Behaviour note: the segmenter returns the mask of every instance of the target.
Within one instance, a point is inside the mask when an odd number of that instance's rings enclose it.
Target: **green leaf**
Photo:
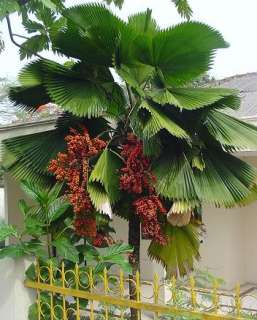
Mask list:
[[[48,61],[44,63],[45,78],[47,90],[53,102],[61,106],[63,109],[81,117],[86,116],[89,118],[99,116],[108,111],[115,114],[119,113],[119,109],[123,104],[124,99],[123,94],[118,85],[114,83],[113,79],[111,78],[103,83],[101,78],[94,79],[94,72],[97,72],[97,69],[93,70],[86,69],[87,66],[82,64],[77,64],[72,70],[59,64]]]
[[[24,110],[30,112],[34,112],[41,106],[46,104],[50,102],[50,98],[47,93],[45,89],[42,85],[37,85],[39,86],[29,87],[24,86],[24,87],[19,86],[10,88],[9,95],[9,97],[10,101],[14,103],[20,110]]]
[[[196,110],[194,109],[202,108],[206,106],[210,105],[225,97],[230,96],[236,93],[236,91],[231,89],[215,88],[168,88],[170,89],[154,90],[150,94],[151,98],[156,102],[163,105],[168,104],[174,105],[181,109]]]
[[[231,207],[239,205],[240,202],[251,194],[251,187],[256,180],[257,174],[256,168],[246,163],[232,155],[228,154],[221,149],[214,149],[212,145],[213,150],[209,149],[203,150],[202,158],[205,164],[203,170],[193,169],[190,163],[191,157],[183,153],[180,155],[170,153],[169,156],[163,156],[157,159],[153,169],[157,178],[156,189],[162,195],[172,200],[185,201],[200,201],[206,203],[212,204],[218,207]]]
[[[188,0],[171,0],[175,5],[179,14],[184,18],[188,19],[188,21],[191,17],[193,13],[193,12],[189,4]]]
[[[48,208],[48,217],[50,222],[52,222],[56,220],[62,216],[67,210],[70,206],[70,204],[67,200],[66,197],[61,197],[51,202]]]
[[[50,203],[58,198],[58,197],[61,192],[61,191],[63,188],[64,183],[56,182],[58,183],[55,183],[53,187],[49,190],[48,195],[49,201]]]
[[[44,50],[48,50],[49,48],[49,40],[46,34],[39,34],[31,37],[27,40],[21,44],[20,51],[19,49],[20,59],[22,60],[26,58],[30,58],[36,54]]]
[[[97,261],[99,260],[99,256],[100,254],[97,249],[93,246],[87,243],[87,244],[80,245],[76,247],[78,251],[84,255],[86,261]]]
[[[171,153],[167,156],[163,155],[155,161],[153,168],[154,173],[157,177],[157,181],[156,188],[158,192],[165,197],[172,199],[183,200],[197,200],[199,195],[198,187],[196,182],[194,173],[190,165],[190,163],[185,154],[177,155],[171,150]]]
[[[231,146],[243,149],[255,149],[257,146],[257,128],[255,125],[249,124],[245,122],[235,118],[217,110],[213,110],[208,113],[206,120],[204,123],[208,130],[211,135],[222,144],[227,146]]]
[[[33,200],[40,204],[45,204],[47,199],[47,195],[39,188],[39,186],[32,182],[27,180],[22,180],[20,186],[23,191]]]
[[[83,60],[93,63],[109,66],[113,66],[113,57],[121,37],[122,30],[125,28],[125,23],[117,17],[109,10],[100,4],[84,4],[67,9],[64,13],[64,16],[82,29],[82,31],[79,36],[81,39],[81,45],[87,49],[82,52],[83,56]],[[67,46],[59,40],[58,45],[62,48]],[[71,25],[68,23],[68,32],[74,31],[69,29]],[[75,32],[73,32],[74,36],[78,39]],[[71,45],[74,42],[71,37]],[[102,37],[98,37],[100,33]]]
[[[31,236],[36,237],[40,237],[42,234],[43,236],[44,231],[42,223],[36,218],[34,217],[29,217],[31,216],[27,217],[26,217],[24,221],[25,225],[25,233]]]
[[[22,213],[25,218],[28,214],[31,208],[26,202],[24,199],[22,199],[18,201],[18,205],[19,209]]]
[[[0,259],[7,258],[18,258],[26,255],[26,253],[23,245],[22,244],[19,244],[15,245],[11,245],[6,247],[2,249],[0,249]]]
[[[170,277],[172,275],[178,275],[183,276],[190,272],[193,268],[195,260],[199,259],[199,254],[200,240],[199,242],[200,232],[199,227],[190,224],[186,226],[182,227],[172,227],[171,225],[167,224],[165,229],[165,233],[168,238],[168,244],[163,246],[157,243],[152,241],[149,247],[148,252],[150,258],[159,262],[166,268],[167,272],[167,277]]]
[[[69,134],[71,128],[78,128],[82,125],[88,128],[90,135],[95,136],[109,128],[107,121],[103,118],[97,119],[78,118],[68,114],[64,114],[56,121],[56,129],[54,130],[27,135],[4,140],[3,142],[5,149],[3,164],[4,169],[10,172],[17,179],[24,179],[29,180],[41,186],[47,186],[52,185],[53,181],[50,179],[50,175],[47,169],[50,161],[55,158],[58,153],[63,151],[66,147],[65,136]]]
[[[28,241],[23,243],[24,250],[26,254],[31,256],[31,255],[35,257],[40,257],[38,258],[46,259],[48,256],[45,250],[45,248],[44,243],[37,239],[32,239]]]
[[[148,9],[148,10],[144,12],[140,12],[135,14],[128,17],[128,26],[135,30],[138,33],[143,33],[143,34],[147,33],[153,35],[157,33],[158,30],[159,32],[159,28],[156,22],[152,17],[151,14],[152,14],[151,10]]]
[[[138,60],[142,63],[151,65],[155,67],[160,78],[166,85],[173,86],[181,86],[195,79],[210,68],[213,60],[213,55],[216,49],[221,48],[226,48],[227,44],[220,33],[207,25],[197,22],[185,22],[157,33],[153,38],[146,35],[138,37],[134,45],[135,54]]]
[[[0,242],[1,242],[7,239],[7,238],[12,236],[16,238],[18,237],[18,233],[16,227],[12,225],[7,224],[3,221],[0,221]]]
[[[100,258],[101,262],[95,267],[99,269],[106,267],[106,268],[110,268],[113,265],[117,265],[121,268],[126,272],[130,273],[132,270],[127,258],[123,256],[126,255],[132,252],[133,252],[133,248],[131,246],[124,243],[118,243],[106,248],[97,250],[100,252]]]
[[[56,4],[55,5],[54,1],[48,0],[39,0],[44,6],[54,11],[55,10],[57,9]]]
[[[122,163],[121,159],[115,154],[111,150],[105,149],[100,156],[94,167],[89,179],[88,188],[89,193],[92,200],[97,209],[103,211],[103,206],[105,202],[109,200],[111,204],[112,203],[118,200],[120,196],[119,185],[119,173]],[[102,191],[102,196],[96,195]]]
[[[23,25],[27,32],[30,33],[34,33],[38,31],[40,32],[44,31],[44,25],[38,22],[31,20],[27,18],[23,20]]]
[[[133,248],[129,245],[125,243],[121,242],[122,243],[118,243],[111,246],[106,249],[99,249],[101,253],[101,258],[104,260],[112,260],[115,256],[119,256],[123,254],[127,254],[133,252]]]
[[[64,237],[60,237],[62,238],[59,238],[54,241],[53,240],[53,245],[56,247],[58,255],[62,258],[70,261],[75,263],[78,262],[79,262],[79,255],[77,250],[73,244],[71,243],[70,239]]]
[[[143,129],[143,133],[144,137],[148,139],[152,137],[157,134],[160,130],[165,129],[171,134],[176,137],[179,138],[189,138],[189,137],[185,130],[172,120],[162,111],[160,107],[158,108],[157,106],[151,105],[145,102],[143,102],[140,107],[140,109],[145,109],[149,112],[150,116],[150,117],[146,122]]]
[[[7,15],[12,13],[16,11],[19,11],[20,8],[18,2],[14,0],[2,0],[0,4],[0,21],[4,19]]]
[[[25,274],[27,279],[34,281],[38,280],[37,279],[37,276],[36,267],[34,263],[32,263],[26,270]]]

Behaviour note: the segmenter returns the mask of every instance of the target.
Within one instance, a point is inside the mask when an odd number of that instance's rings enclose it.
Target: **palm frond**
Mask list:
[[[40,106],[50,102],[50,98],[43,84],[43,77],[44,73],[43,68],[43,60],[36,60],[24,67],[21,71],[18,79],[21,86],[11,87],[9,93],[9,98],[19,109],[25,110],[29,112],[33,112],[37,110]]]
[[[174,4],[176,6],[177,10],[180,15],[188,20],[190,19],[193,13],[193,12],[189,4],[188,0],[171,0]]]
[[[34,182],[39,182],[42,184],[49,184],[52,180],[50,175],[47,169],[50,161],[56,157],[57,153],[62,151],[65,149],[66,145],[64,138],[69,132],[70,128],[79,128],[81,124],[88,128],[90,134],[95,136],[108,128],[108,124],[106,120],[102,119],[93,119],[79,118],[72,116],[69,114],[65,114],[57,120],[56,127],[57,129],[9,139],[2,141],[5,148],[3,163],[4,169],[12,174],[17,179],[28,179]]]
[[[140,62],[154,66],[157,68],[159,76],[164,83],[171,86],[181,86],[197,77],[209,69],[213,61],[213,55],[216,49],[222,48],[226,48],[227,44],[220,33],[207,25],[196,22],[188,22],[186,23],[182,23],[173,27],[158,33],[152,38],[146,35],[137,38],[135,44],[135,55]]]
[[[202,202],[212,204],[218,207],[232,207],[240,205],[241,202],[251,194],[251,187],[257,179],[257,172],[255,168],[232,155],[228,154],[222,150],[216,149],[203,152],[204,169],[201,170],[193,168],[191,163],[192,157],[184,153],[177,155],[163,156],[156,160],[156,164],[154,170],[157,180],[156,189],[161,195],[174,201],[191,201]]]
[[[222,112],[215,110],[211,110],[208,115],[204,124],[208,130],[211,135],[222,144],[228,146],[232,146],[238,148],[244,149],[249,148],[255,149],[257,146],[257,127],[253,125],[240,120],[226,114]]]
[[[203,171],[195,170],[195,176],[199,190],[199,193],[201,201],[213,204],[219,207],[231,207],[238,206],[242,200],[248,197],[251,193],[251,186],[255,183],[257,176],[257,172],[256,168],[237,158],[223,151],[214,150],[203,153],[203,157],[205,164],[205,168]]]
[[[113,59],[115,52],[120,40],[121,31],[126,27],[126,24],[120,19],[113,14],[106,8],[102,5],[98,4],[86,4],[72,7],[64,11],[64,16],[75,25],[80,28],[80,33],[77,37],[76,32],[72,31],[72,26],[68,22],[66,36],[72,33],[75,34],[76,38],[80,37],[83,39],[80,43],[84,48],[83,57],[86,61],[102,65],[111,66],[113,65]],[[61,50],[64,45],[67,50],[66,44],[62,44],[60,40],[54,40]],[[70,38],[72,42],[75,41]]]
[[[33,57],[33,55],[40,52],[44,50],[48,50],[49,48],[49,40],[46,34],[38,34],[29,38],[29,39],[22,43],[19,52],[21,61],[22,60],[26,58],[28,58],[26,59]]]
[[[128,18],[128,26],[132,28],[138,33],[145,33],[153,35],[158,31],[159,31],[159,26],[158,26],[156,21],[152,18],[151,14],[151,10],[148,9],[147,11],[138,13],[130,16]]]
[[[172,135],[178,138],[182,138],[186,139],[189,138],[189,137],[185,130],[180,126],[168,117],[161,109],[156,106],[148,104],[147,102],[143,102],[140,107],[140,109],[144,109],[148,111],[149,119],[148,118],[143,126],[143,133],[144,137],[148,139],[152,137],[157,134],[160,130],[165,129]]]
[[[111,150],[105,149],[100,156],[94,167],[89,179],[88,188],[89,193],[92,200],[97,209],[100,210],[101,208],[107,200],[111,203],[115,202],[119,199],[120,195],[119,184],[119,171],[121,167],[122,163],[121,159],[112,152]],[[103,195],[100,196],[101,191]]]
[[[148,249],[148,254],[151,259],[161,263],[166,269],[167,273],[167,277],[169,278],[173,275],[178,276],[183,276],[190,272],[193,268],[194,262],[200,258],[199,252],[200,242],[200,232],[199,227],[192,224],[182,227],[174,227],[168,224],[167,224],[165,228],[165,233],[168,238],[168,244],[163,246],[157,243],[152,241]]]
[[[219,88],[170,88],[168,89],[156,90],[151,93],[151,97],[155,102],[163,105],[168,104],[174,105],[181,109],[193,110],[207,106],[211,105],[225,97],[229,97],[235,95],[236,91],[231,89]]]
[[[164,155],[157,159],[153,169],[157,179],[156,190],[163,196],[170,199],[183,201],[184,200],[190,201],[199,199],[199,192],[194,173],[191,167],[190,162],[187,158],[185,154],[177,155],[175,153],[169,156],[164,156]]]

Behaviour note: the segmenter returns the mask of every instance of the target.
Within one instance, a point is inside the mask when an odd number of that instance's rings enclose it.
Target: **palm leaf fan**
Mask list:
[[[256,149],[257,145],[257,128],[256,126],[240,120],[233,117],[229,115],[217,110],[211,110],[208,114],[204,123],[204,125],[212,136],[223,145],[227,146],[231,146],[240,149]]]
[[[187,88],[170,88],[155,90],[150,92],[150,96],[152,100],[159,104],[163,105],[168,104],[173,105],[181,109],[193,110],[205,107],[213,104],[221,100],[226,97],[230,97],[236,95],[237,92],[235,90],[223,88],[194,88],[191,87]]]
[[[66,146],[64,138],[68,134],[71,127],[78,128],[82,125],[86,127],[91,135],[95,136],[108,128],[108,122],[102,118],[98,119],[77,118],[69,114],[65,114],[57,120],[56,127],[55,129],[49,131],[37,133],[29,135],[11,138],[3,141],[4,149],[5,147],[4,155],[3,166],[6,171],[11,173],[16,179],[29,179],[35,182],[39,182],[42,184],[47,184],[51,183],[50,175],[47,170],[50,161],[56,157],[57,153],[63,151]]]
[[[38,60],[30,63],[25,67],[21,71],[18,79],[21,86],[11,87],[9,93],[9,99],[19,108],[26,111],[31,112],[35,111],[42,105],[49,103],[51,99],[47,92],[47,91],[43,84],[44,83],[43,74],[44,76],[43,64],[43,60]]]
[[[62,51],[69,53],[70,49],[67,50],[67,42],[62,41],[68,37],[71,39],[71,43],[69,41],[69,45],[75,40],[79,38],[83,41],[79,42],[84,50],[84,53],[80,50],[77,52],[81,52],[80,57],[84,60],[91,63],[107,66],[113,66],[113,59],[120,41],[122,30],[126,29],[126,24],[120,19],[113,14],[105,6],[98,4],[87,4],[83,5],[75,6],[68,9],[63,12],[64,16],[69,20],[67,27],[60,36],[57,35],[55,39],[53,39],[55,45]],[[76,26],[80,31],[78,37],[76,34],[76,28],[72,27],[72,24]],[[72,34],[76,35],[73,41],[70,36]]]
[[[205,24],[194,22],[189,22],[185,23],[182,23],[171,28],[159,32],[151,38],[149,35],[142,36],[135,40],[135,58],[139,60],[142,63],[152,65],[157,69],[157,73],[161,81],[170,86],[181,86],[193,80],[204,72],[208,71],[212,63],[215,50],[221,48],[225,48],[228,46],[219,32]]]
[[[193,269],[194,262],[200,258],[199,251],[200,243],[199,239],[200,235],[200,230],[199,226],[191,224],[181,227],[174,227],[168,224],[165,227],[165,233],[168,239],[168,244],[164,245],[152,241],[148,249],[148,254],[151,259],[155,260],[163,265],[167,271],[166,275],[169,279],[172,275],[179,276],[183,276]]]
[[[193,201],[209,203],[219,207],[233,207],[238,205],[242,200],[250,195],[251,191],[251,186],[256,182],[257,172],[255,168],[232,155],[225,152],[221,149],[215,149],[211,151],[210,148],[202,151],[202,156],[204,164],[201,170],[192,167],[192,155],[185,153],[162,156],[157,159],[154,168],[154,172],[157,178],[156,190],[163,196],[174,201]]]
[[[160,130],[165,129],[172,135],[178,138],[190,139],[189,138],[189,137],[185,130],[180,126],[164,113],[164,110],[163,110],[156,105],[151,104],[151,105],[145,101],[144,101],[139,108],[139,116],[140,114],[140,110],[146,110],[146,114],[144,113],[145,122],[143,118],[143,137],[146,139],[152,138],[153,136],[157,134]]]
[[[115,154],[111,150],[105,149],[99,157],[89,178],[89,182],[87,187],[91,199],[97,209],[103,212],[108,214],[110,211],[110,205],[120,199],[119,180],[119,173],[122,163],[121,159]]]

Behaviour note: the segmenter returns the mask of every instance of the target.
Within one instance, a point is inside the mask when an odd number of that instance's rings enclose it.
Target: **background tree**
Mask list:
[[[162,263],[170,274],[184,274],[193,268],[193,261],[199,257],[199,238],[201,231],[199,219],[202,203],[229,208],[247,203],[256,197],[256,169],[232,155],[234,150],[256,147],[257,135],[256,127],[227,115],[226,109],[239,109],[240,101],[235,90],[220,88],[193,87],[192,82],[210,69],[216,49],[228,47],[221,34],[207,25],[196,22],[187,22],[162,30],[151,16],[150,10],[130,16],[126,22],[118,18],[102,5],[88,4],[64,10],[65,26],[58,31],[49,32],[52,47],[56,52],[65,56],[69,62],[63,65],[46,59],[40,59],[29,64],[23,69],[19,77],[20,85],[11,89],[10,98],[18,107],[29,112],[35,112],[39,106],[51,101],[59,105],[64,112],[58,119],[55,130],[12,139],[5,141],[6,153],[5,168],[17,178],[28,178],[32,181],[43,184],[51,184],[52,178],[48,170],[50,161],[56,159],[58,166],[50,171],[55,173],[62,160],[58,152],[66,153],[68,144],[65,138],[70,134],[70,128],[74,128],[78,139],[93,139],[101,137],[107,144],[100,153],[89,159],[87,153],[81,161],[86,160],[88,170],[82,170],[84,190],[89,198],[93,209],[105,214],[114,213],[128,220],[129,230],[128,240],[135,250],[130,258],[134,273],[139,267],[140,229],[151,241],[148,252],[150,257]],[[134,287],[130,292],[133,298]]]

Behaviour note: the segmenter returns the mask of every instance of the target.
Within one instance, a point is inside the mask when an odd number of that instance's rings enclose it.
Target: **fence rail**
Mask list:
[[[240,285],[236,286],[234,294],[228,294],[218,290],[217,282],[213,283],[213,289],[197,288],[193,276],[189,280],[188,285],[179,285],[174,277],[169,281],[160,281],[156,273],[151,281],[142,281],[138,272],[133,280],[125,276],[121,269],[118,275],[109,274],[105,268],[102,272],[90,268],[75,266],[75,270],[65,269],[64,262],[61,268],[55,268],[53,264],[41,266],[36,262],[36,276],[34,281],[26,280],[24,286],[37,290],[37,301],[35,305],[38,320],[48,319],[53,320],[66,320],[99,319],[108,320],[112,318],[129,319],[130,315],[130,308],[137,309],[138,319],[173,319],[177,317],[183,317],[192,319],[242,319],[257,318],[257,297],[249,294],[245,295],[240,294]],[[256,299],[256,308],[249,309],[242,305],[247,298]],[[129,290],[129,283],[133,283],[135,300],[130,299]]]

